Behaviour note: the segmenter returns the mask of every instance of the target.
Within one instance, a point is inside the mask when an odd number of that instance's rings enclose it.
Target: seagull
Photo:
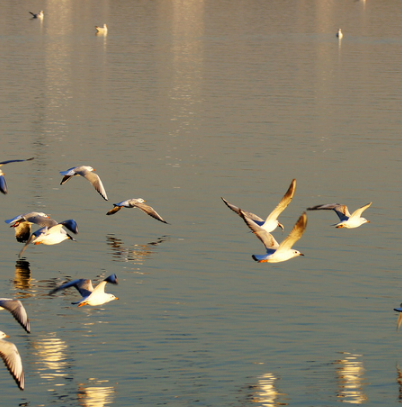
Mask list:
[[[34,17],[32,17],[33,19],[37,18],[42,19],[44,17],[44,13],[42,9],[39,13],[28,12]]]
[[[271,234],[257,224],[251,219],[247,217],[246,213],[240,210],[241,216],[252,231],[263,243],[267,252],[265,255],[252,255],[252,258],[260,263],[262,262],[275,263],[282,262],[298,256],[305,256],[300,251],[292,249],[293,244],[301,238],[307,226],[307,217],[305,212],[301,215],[289,235],[279,244]]]
[[[66,220],[60,223],[52,219],[46,214],[42,212],[30,212],[23,214],[19,215],[11,219],[5,220],[5,223],[10,224],[10,227],[13,227],[15,231],[15,236],[17,241],[22,243],[26,243],[30,239],[31,233],[31,225],[36,224],[42,227],[46,227],[50,228],[59,224],[61,224],[72,232],[76,234],[78,233],[77,224],[75,220],[73,219]]]
[[[97,30],[96,34],[100,34],[107,35],[107,31],[108,31],[106,23],[105,25],[104,23],[103,27],[95,26],[96,30]]]
[[[3,340],[8,337],[4,332],[0,331],[0,355],[5,365],[16,382],[20,390],[24,390],[24,375],[22,363],[20,355],[16,346],[13,343]]]
[[[134,199],[130,199],[117,203],[113,204],[114,208],[110,210],[105,214],[107,215],[111,215],[117,212],[124,207],[129,208],[138,208],[155,219],[167,224],[168,224],[152,207],[145,204],[145,200],[141,198],[135,199],[137,198],[132,198]]]
[[[50,295],[55,293],[58,291],[71,287],[75,287],[79,292],[83,298],[79,302],[74,302],[71,304],[78,304],[78,308],[85,305],[95,306],[104,304],[113,300],[118,300],[118,298],[112,294],[105,293],[105,287],[108,281],[113,284],[118,284],[117,278],[116,274],[112,274],[105,279],[97,285],[94,290],[92,283],[90,279],[78,279],[67,282],[49,292]]]
[[[30,322],[27,315],[25,308],[19,300],[4,298],[0,298],[0,310],[5,310],[9,311],[20,325],[24,328],[27,333],[30,333]]]
[[[88,180],[93,186],[100,195],[107,201],[108,199],[107,195],[101,180],[99,176],[92,171],[96,171],[90,166],[76,166],[78,167],[73,167],[65,171],[59,172],[64,176],[60,184],[61,186],[65,183],[73,176],[82,176]]]
[[[4,176],[4,174],[0,168],[0,192],[4,193],[2,194],[7,194],[8,190],[7,189],[7,185]],[[11,160],[0,162],[0,166],[15,162],[19,162],[30,161],[34,159],[34,157],[27,159]]]
[[[221,197],[223,201],[229,208],[240,216],[241,216],[241,210],[247,218],[255,222],[259,226],[263,228],[268,233],[273,231],[279,226],[284,231],[284,226],[277,220],[278,216],[284,211],[291,201],[294,195],[296,187],[296,179],[293,179],[287,191],[283,197],[280,202],[272,212],[268,216],[265,221],[258,216],[250,212],[243,211],[239,208],[231,204]]]
[[[313,207],[307,208],[307,210],[334,210],[338,216],[341,222],[331,225],[337,228],[347,228],[349,229],[358,227],[365,223],[370,223],[370,221],[366,219],[361,217],[362,212],[368,208],[373,203],[371,202],[367,204],[356,210],[350,215],[349,211],[346,205],[338,204],[337,203],[331,204],[327,204],[317,205]]]
[[[399,308],[394,308],[394,312],[395,311],[400,313],[398,317],[397,324],[397,330],[399,330],[402,320],[402,302]]]
[[[341,32],[341,28],[340,27],[337,33],[336,32],[336,36],[338,39],[342,39],[343,35],[342,30]]]

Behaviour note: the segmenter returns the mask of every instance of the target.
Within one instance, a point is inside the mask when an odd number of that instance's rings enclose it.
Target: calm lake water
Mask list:
[[[59,221],[73,217],[78,223],[77,242],[67,241],[55,246],[30,246],[18,262],[20,245],[4,222],[0,232],[1,296],[22,299],[31,320],[32,334],[26,334],[6,311],[1,313],[0,326],[20,350],[26,377],[26,391],[20,392],[5,367],[0,368],[1,405],[14,406],[264,406],[335,406],[341,403],[392,406],[402,401],[402,331],[397,330],[398,315],[392,310],[402,302],[401,208],[402,52],[401,1],[303,0],[240,0],[36,1],[6,3],[0,16],[0,98],[1,160],[35,157],[33,161],[3,166],[10,194],[0,197],[2,220],[30,211],[43,211]],[[276,206],[294,177],[298,185],[293,201],[280,217],[286,232],[273,232],[281,242],[307,206],[336,202],[347,204],[351,210],[373,201],[365,216],[372,222],[354,230],[334,229],[335,212],[308,212],[307,230],[295,246],[306,256],[276,264],[257,264],[250,255],[264,253],[264,247],[240,219],[223,204],[221,198],[264,217]],[[106,288],[121,299],[100,307],[77,307],[70,304],[80,296],[72,289],[49,297],[49,290],[69,278],[90,278],[98,281],[115,272],[121,284]],[[61,187],[59,172],[80,164],[92,165],[102,179],[110,199],[105,202],[83,178],[76,178]],[[132,208],[105,217],[113,202],[141,196],[171,224],[165,225]],[[108,36],[96,36],[94,25],[108,24]],[[31,20],[28,12],[44,9],[44,20]],[[340,27],[345,35],[340,42],[334,35]]]

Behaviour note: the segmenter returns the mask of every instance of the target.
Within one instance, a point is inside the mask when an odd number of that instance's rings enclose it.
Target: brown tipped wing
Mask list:
[[[111,215],[117,213],[121,208],[122,210],[122,206],[115,206],[115,207],[107,212],[106,215]]]
[[[164,223],[168,224],[153,208],[143,203],[135,203],[135,205],[133,206],[137,207],[147,214],[155,219]]]
[[[292,248],[295,242],[299,240],[303,234],[306,228],[307,224],[307,219],[306,212],[304,212],[299,218],[292,230],[286,238],[282,241],[277,250],[277,252],[282,251],[286,251]]]
[[[260,224],[264,224],[264,220],[258,216],[250,212],[244,211],[243,211],[239,208],[236,206],[231,204],[222,197],[221,198],[222,200],[229,208],[240,216],[241,216],[240,212],[242,211],[248,218]]]
[[[241,210],[240,211],[240,215],[251,230],[261,241],[266,249],[276,250],[279,246],[278,242],[275,239],[271,234],[264,229],[262,228],[258,225],[251,219],[246,216],[246,213]]]
[[[13,377],[18,386],[22,390],[24,390],[24,373],[21,358],[17,348],[13,343],[4,340],[0,340],[0,355],[5,365],[10,373]]]
[[[267,218],[266,222],[268,222],[272,220],[276,220],[283,211],[284,211],[291,201],[294,195],[296,188],[296,179],[293,179],[287,191],[283,197],[280,202]]]

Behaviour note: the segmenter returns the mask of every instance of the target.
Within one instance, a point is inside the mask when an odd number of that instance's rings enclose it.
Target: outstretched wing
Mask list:
[[[75,287],[78,290],[82,297],[86,297],[88,296],[94,291],[93,286],[91,280],[87,279],[77,279],[70,281],[63,284],[55,288],[49,292],[49,296],[57,292],[71,287]]]
[[[353,218],[360,218],[362,213],[369,207],[371,206],[372,202],[369,203],[354,211],[350,217]]]
[[[296,179],[293,179],[287,191],[283,197],[280,202],[276,207],[269,215],[266,220],[266,222],[277,220],[280,214],[284,211],[291,201],[294,195],[296,188]]]
[[[240,211],[240,215],[243,219],[247,225],[256,236],[260,239],[264,246],[267,250],[276,250],[279,246],[278,242],[275,239],[271,234],[264,229],[262,228],[258,225],[251,219],[247,217],[245,213],[241,209]]]
[[[334,210],[341,221],[345,221],[351,216],[346,205],[344,205],[336,203],[331,203],[333,204],[322,204],[307,208],[307,210]]]
[[[284,251],[286,251],[292,248],[295,242],[300,239],[304,232],[306,228],[307,224],[307,217],[305,211],[299,218],[292,230],[286,238],[282,241],[277,250],[277,252]]]
[[[245,215],[245,216],[257,223],[257,224],[261,226],[264,222],[264,220],[258,216],[250,212],[244,211],[243,211],[238,207],[234,205],[231,204],[222,197],[221,198],[223,201],[229,208],[240,216],[241,216],[241,210]]]
[[[168,224],[152,207],[143,203],[135,203],[135,205],[133,206],[137,207],[147,214],[155,219],[164,223]]]
[[[0,298],[0,306],[11,313],[17,322],[25,329],[27,333],[30,333],[30,323],[25,309],[21,302],[18,300],[4,298]]]

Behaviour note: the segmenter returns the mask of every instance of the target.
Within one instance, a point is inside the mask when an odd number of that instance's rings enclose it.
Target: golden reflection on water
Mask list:
[[[103,407],[114,402],[115,394],[115,388],[111,386],[88,386],[80,385],[78,391],[78,397],[79,405],[85,407]],[[108,381],[97,381],[96,384]]]
[[[53,380],[67,376],[67,372],[70,366],[70,362],[68,360],[66,352],[69,346],[63,341],[57,337],[55,332],[47,333],[47,336],[31,343],[35,350],[37,365],[37,370],[40,377],[47,380]]]
[[[341,352],[345,358],[334,361],[334,365],[338,365],[336,369],[338,380],[338,392],[337,397],[340,398],[342,402],[352,404],[361,404],[367,401],[367,397],[363,391],[363,386],[365,382],[364,374],[365,370],[362,362],[358,359],[363,355],[352,354],[345,352]]]
[[[280,403],[277,399],[279,395],[284,395],[284,393],[280,393],[276,388],[275,383],[278,379],[273,373],[266,373],[258,378],[258,384],[251,387],[255,390],[255,394],[251,395],[251,401],[255,403],[260,403],[261,406],[266,407],[273,407],[283,405],[287,405],[287,403]]]
[[[163,236],[152,242],[149,242],[145,244],[137,245],[137,244],[130,247],[126,247],[123,241],[111,234],[106,236],[108,246],[112,249],[112,254],[115,261],[130,262],[134,262],[142,265],[145,260],[151,257],[154,252],[153,247],[154,247],[162,243],[168,239],[168,236]]]

